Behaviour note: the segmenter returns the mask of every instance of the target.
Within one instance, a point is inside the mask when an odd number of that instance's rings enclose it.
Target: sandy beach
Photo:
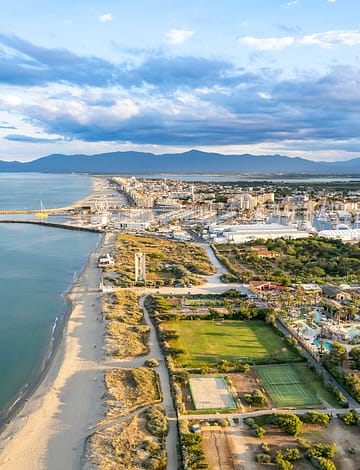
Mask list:
[[[100,280],[101,272],[97,267],[97,259],[100,253],[110,249],[113,239],[112,234],[106,234],[96,250],[90,254],[88,263],[70,292],[71,312],[64,328],[63,335],[57,348],[53,359],[44,379],[27,402],[1,434],[0,449],[0,468],[4,470],[77,469],[81,467],[85,440],[92,426],[100,420],[102,415],[101,397],[104,392],[103,379],[104,362],[102,356],[102,346],[104,326],[101,320],[101,294],[98,287]]]

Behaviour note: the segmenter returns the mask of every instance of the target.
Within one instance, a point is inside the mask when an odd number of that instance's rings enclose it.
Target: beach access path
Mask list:
[[[101,321],[101,299],[99,285],[101,273],[97,266],[97,259],[107,246],[111,247],[113,243],[113,234],[106,234],[96,250],[91,253],[86,267],[79,277],[70,294],[72,310],[64,329],[63,336],[58,346],[44,380],[3,432],[0,444],[0,469],[5,470],[34,470],[49,469],[54,470],[81,469],[85,438],[89,428],[99,422],[102,416],[102,406],[104,363],[102,353],[104,325]]]

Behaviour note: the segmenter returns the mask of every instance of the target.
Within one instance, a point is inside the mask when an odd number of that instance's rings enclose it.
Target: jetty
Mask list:
[[[52,222],[41,220],[14,219],[0,219],[0,223],[18,223],[25,224],[42,225],[55,228],[59,228],[72,230],[76,230],[92,232],[103,233],[107,231],[102,227],[93,226],[89,225],[78,225],[73,223],[67,222],[61,223],[63,222]]]

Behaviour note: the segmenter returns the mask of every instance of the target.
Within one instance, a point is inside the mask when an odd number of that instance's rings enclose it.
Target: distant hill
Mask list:
[[[115,174],[170,173],[224,173],[267,174],[328,174],[351,175],[360,174],[360,158],[342,162],[316,162],[300,158],[294,158],[278,155],[267,155],[257,156],[249,154],[235,155],[224,155],[216,153],[208,153],[195,150],[191,150],[183,153],[155,155],[151,153],[135,152],[117,152],[89,155],[80,154],[72,155],[55,154],[39,158],[30,162],[20,162],[16,161],[10,162],[0,161],[0,172],[19,172],[80,173]]]

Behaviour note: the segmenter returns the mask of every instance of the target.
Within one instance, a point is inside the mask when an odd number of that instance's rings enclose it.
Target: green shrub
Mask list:
[[[153,406],[148,408],[145,412],[145,416],[146,420],[145,425],[148,431],[156,437],[163,438],[167,435],[168,431],[168,422],[163,409],[159,406]]]
[[[330,460],[326,458],[322,457],[313,457],[312,459],[311,457],[311,462],[314,467],[321,470],[336,470],[336,467],[334,463]]]
[[[307,451],[307,455],[311,458],[314,457],[318,457],[331,458],[335,456],[336,450],[336,443],[324,445],[320,443],[317,443],[309,448]]]
[[[300,459],[300,453],[299,449],[295,448],[286,448],[283,452],[284,459],[290,461],[294,461]]]
[[[235,372],[248,372],[251,368],[250,364],[242,362],[236,362],[235,365]]]
[[[257,462],[266,464],[271,462],[271,456],[265,453],[260,453],[256,455],[256,460]]]
[[[262,452],[268,454],[270,453],[270,449],[268,444],[263,442],[262,444],[261,442],[261,447],[260,445],[262,451],[264,451]]]
[[[329,423],[330,417],[328,414],[324,413],[313,412],[309,412],[301,416],[300,417],[301,420],[306,423],[317,424],[322,425],[326,425]]]
[[[284,431],[291,435],[298,435],[300,431],[302,423],[300,419],[297,415],[293,414],[285,414],[283,415],[278,415],[279,425]]]
[[[358,416],[356,410],[352,409],[350,411],[344,415],[342,419],[343,419],[344,423],[348,425],[353,425],[357,424],[357,420]]]
[[[258,427],[255,429],[255,433],[256,437],[261,438],[265,435],[266,431],[263,427]]]
[[[262,405],[266,403],[266,397],[262,391],[258,389],[254,389],[250,394],[245,394],[244,397],[245,401],[249,404],[254,405]]]
[[[255,422],[254,418],[248,417],[244,419],[244,423],[248,425],[250,427],[252,427],[255,423]]]

